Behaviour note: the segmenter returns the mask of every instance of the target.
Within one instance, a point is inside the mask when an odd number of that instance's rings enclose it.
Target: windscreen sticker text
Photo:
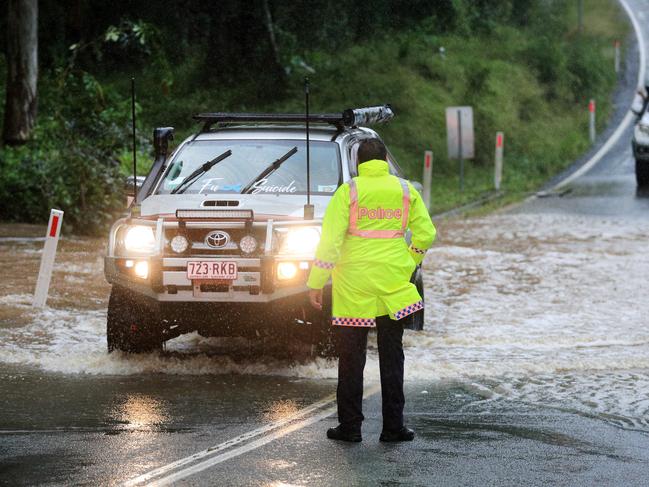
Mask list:
[[[208,178],[203,184],[198,194],[206,194],[220,192],[240,192],[244,186],[242,184],[238,184],[224,185],[214,184],[214,181],[222,180],[224,178]]]
[[[268,179],[261,179],[252,186],[251,194],[268,193],[293,193],[297,192],[297,189],[295,180],[291,181],[288,185],[283,186],[273,185],[268,185]]]

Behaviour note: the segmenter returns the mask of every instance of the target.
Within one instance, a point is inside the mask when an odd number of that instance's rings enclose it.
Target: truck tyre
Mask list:
[[[147,306],[142,303],[138,303],[136,299],[130,295],[129,290],[113,285],[109,300],[107,316],[107,342],[108,352],[117,351],[132,353],[151,352],[162,348],[163,336],[160,330],[156,325],[155,314],[150,312]]]
[[[635,164],[636,178],[638,187],[645,188],[649,185],[649,161],[640,161],[636,158]]]

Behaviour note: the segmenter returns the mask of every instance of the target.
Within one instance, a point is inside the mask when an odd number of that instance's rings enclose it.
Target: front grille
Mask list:
[[[265,229],[225,228],[227,229],[193,228],[180,229],[178,228],[165,229],[165,245],[164,256],[200,256],[223,257],[229,256],[248,257],[255,257],[263,254],[265,241]],[[206,242],[206,237],[213,231],[225,232],[229,237],[229,241],[223,248],[214,248],[209,246]],[[171,239],[179,234],[183,234],[189,240],[190,244],[189,248],[182,254],[178,254],[173,251],[170,246]],[[257,248],[252,254],[245,254],[240,249],[239,243],[243,237],[249,235],[253,236],[257,241]]]

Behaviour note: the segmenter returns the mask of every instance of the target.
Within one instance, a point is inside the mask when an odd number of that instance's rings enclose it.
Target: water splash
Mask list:
[[[622,221],[598,218],[549,215],[509,215],[450,222],[440,227],[441,238],[425,261],[427,315],[425,332],[405,332],[406,372],[408,381],[458,380],[477,388],[492,400],[516,400],[562,407],[605,418],[617,424],[649,429],[645,418],[649,410],[649,328],[645,327],[649,306],[646,296],[646,277],[649,273],[648,222],[636,220]],[[101,244],[95,243],[96,252],[88,252],[80,242],[74,242],[72,250],[56,263],[51,309],[31,310],[29,289],[17,281],[5,283],[6,291],[0,292],[0,363],[19,364],[57,373],[122,375],[152,373],[181,374],[253,374],[332,379],[336,377],[336,363],[320,359],[299,364],[265,357],[238,357],[213,351],[223,343],[191,334],[169,342],[166,353],[131,356],[105,353],[105,312],[107,288],[100,273]],[[38,256],[30,245],[3,243],[0,250],[25,265],[37,266]],[[375,339],[371,337],[366,376],[370,380],[379,378]],[[82,287],[92,296],[81,302],[70,295]]]

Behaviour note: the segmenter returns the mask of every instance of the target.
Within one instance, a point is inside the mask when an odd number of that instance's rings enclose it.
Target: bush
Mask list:
[[[613,85],[615,78],[615,72],[611,69],[602,69],[602,65],[610,67],[603,63],[601,54],[603,46],[597,39],[581,38],[572,43],[567,50],[569,59],[568,68],[571,75],[574,97],[574,101],[582,102],[590,98],[600,99],[604,99],[608,97],[608,88]]]
[[[41,83],[41,113],[33,141],[29,145],[15,148],[5,147],[0,152],[0,198],[3,202],[0,212],[0,219],[22,221],[46,221],[51,207],[65,210],[66,226],[70,225],[77,233],[95,233],[105,228],[124,202],[123,181],[118,154],[127,150],[130,144],[130,109],[129,100],[120,99],[104,89],[95,78],[83,71],[58,70],[54,78]]]

